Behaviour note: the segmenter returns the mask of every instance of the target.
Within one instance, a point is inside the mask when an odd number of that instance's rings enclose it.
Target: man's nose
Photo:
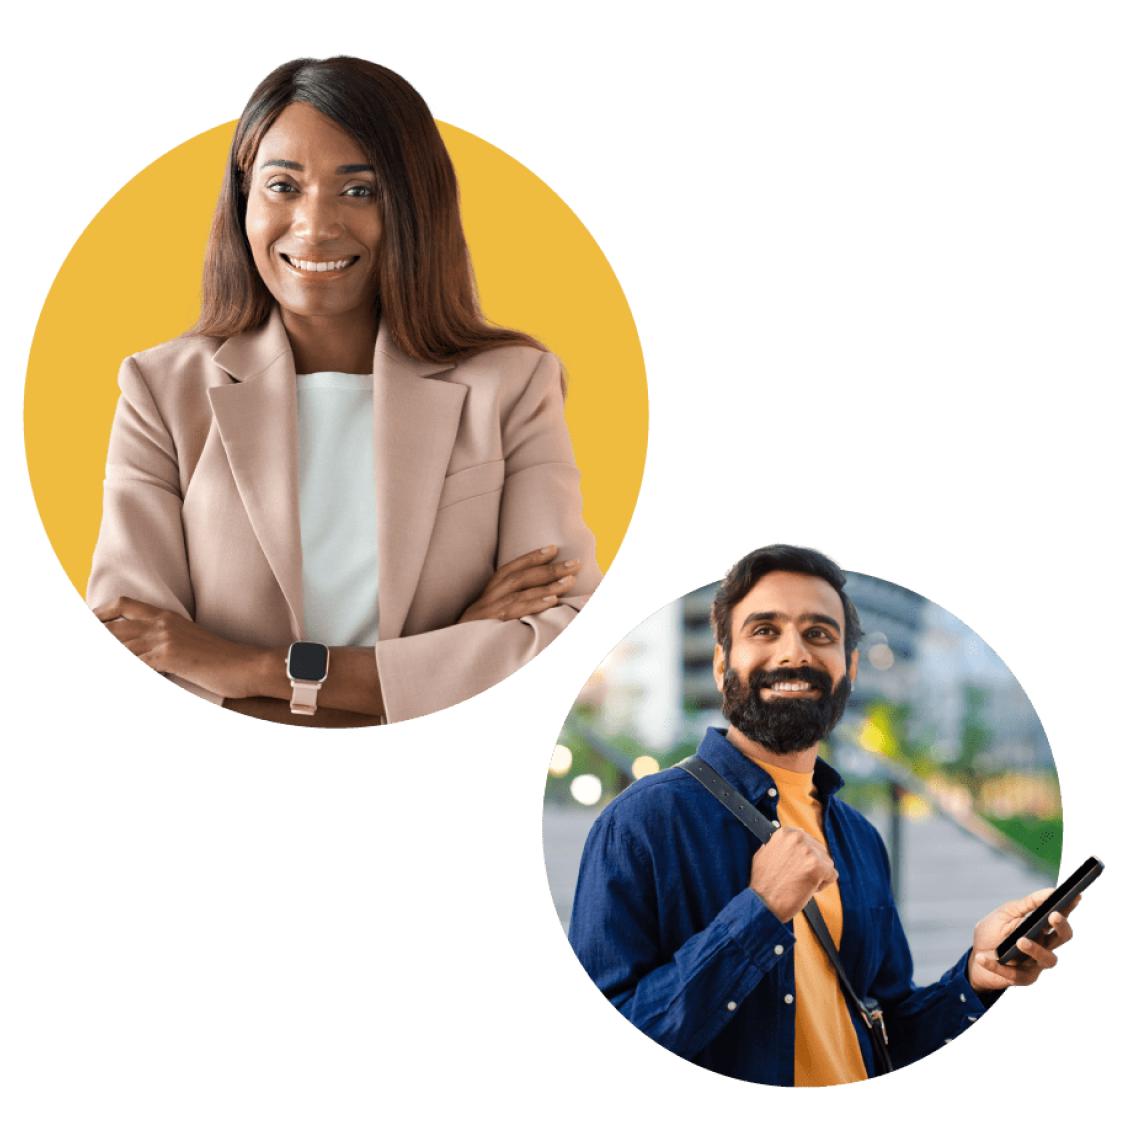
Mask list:
[[[813,660],[810,646],[796,628],[790,627],[785,630],[782,636],[779,655],[779,666],[798,667],[811,664]]]

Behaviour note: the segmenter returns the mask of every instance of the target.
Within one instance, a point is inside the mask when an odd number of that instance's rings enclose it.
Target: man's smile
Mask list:
[[[796,682],[777,682],[768,687],[761,688],[761,698],[766,701],[777,698],[819,698],[821,693],[818,688],[807,682],[798,681]]]

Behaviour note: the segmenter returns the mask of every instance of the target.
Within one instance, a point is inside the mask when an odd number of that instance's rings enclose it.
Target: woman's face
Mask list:
[[[382,229],[375,171],[355,141],[333,121],[305,103],[287,105],[264,136],[257,152],[249,184],[246,231],[256,266],[265,285],[287,315],[303,317],[356,317],[372,309],[378,289],[379,257]]]

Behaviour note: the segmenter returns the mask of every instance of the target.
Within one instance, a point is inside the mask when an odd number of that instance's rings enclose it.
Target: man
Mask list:
[[[861,1080],[879,1073],[864,1020],[842,994],[833,966],[801,912],[814,896],[856,995],[875,997],[883,1011],[891,1063],[898,1068],[934,1051],[972,1024],[1008,985],[1028,985],[1057,961],[1053,951],[1073,935],[1067,919],[1055,913],[1044,945],[1020,942],[1028,958],[1013,968],[997,964],[994,950],[1020,918],[1043,901],[1048,889],[1003,906],[977,924],[972,947],[935,985],[915,988],[912,961],[890,887],[888,861],[881,838],[866,819],[834,796],[843,781],[818,755],[819,742],[838,724],[856,676],[860,625],[840,568],[816,551],[780,545],[756,550],[733,567],[716,595],[711,616],[716,636],[714,671],[729,729],[708,731],[697,755],[778,827],[764,845],[687,771],[676,767],[639,781],[614,800],[594,825],[585,846],[569,934],[572,946],[591,977],[620,1012],[661,1045],[708,1069],[748,1081],[786,1085],[830,1085]]]

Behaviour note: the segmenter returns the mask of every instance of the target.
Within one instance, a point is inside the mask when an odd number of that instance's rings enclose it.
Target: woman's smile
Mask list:
[[[313,282],[318,282],[321,277],[327,279],[341,275],[344,271],[356,265],[360,258],[355,256],[337,260],[319,260],[308,258],[302,258],[293,254],[281,253],[281,257],[290,268],[301,278],[313,278]]]

